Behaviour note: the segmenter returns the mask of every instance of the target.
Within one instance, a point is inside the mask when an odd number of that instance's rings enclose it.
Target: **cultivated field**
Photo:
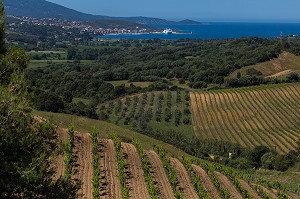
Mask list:
[[[300,83],[294,84],[272,85],[246,88],[223,90],[204,92],[191,92],[190,94],[194,125],[195,135],[203,139],[213,139],[233,142],[241,144],[243,146],[252,147],[260,145],[268,146],[282,153],[286,153],[296,148],[300,133]]]
[[[282,52],[284,53],[280,54],[278,58],[273,59],[270,61],[259,63],[255,65],[244,67],[240,69],[235,71],[231,74],[228,76],[232,78],[237,77],[237,73],[239,72],[243,75],[246,75],[248,70],[250,69],[254,69],[260,71],[264,76],[269,77],[277,77],[284,76],[292,72],[295,72],[300,74],[300,57],[287,52]]]
[[[163,148],[159,146],[155,146],[153,150],[145,151],[139,141],[135,140],[131,143],[122,142],[116,135],[112,135],[112,139],[104,139],[100,138],[98,133],[81,133],[68,130],[59,129],[58,134],[60,140],[64,143],[71,147],[70,159],[73,161],[67,161],[67,151],[59,157],[56,164],[58,172],[54,178],[66,176],[67,168],[71,168],[70,178],[81,183],[78,192],[78,198],[108,198],[112,199],[131,198],[145,199],[156,198],[260,198],[276,198],[280,195],[286,197],[289,195],[280,190],[273,190],[269,188],[265,184],[255,180],[250,176],[244,175],[224,166],[208,162],[198,159],[183,157],[180,159],[169,157]]]
[[[193,138],[193,131],[191,114],[190,109],[190,101],[188,92],[180,91],[169,91],[167,92],[150,92],[121,98],[101,104],[98,111],[102,115],[106,115],[106,119],[111,122],[123,127],[149,133],[154,132],[164,133],[174,131],[182,133],[188,137]]]

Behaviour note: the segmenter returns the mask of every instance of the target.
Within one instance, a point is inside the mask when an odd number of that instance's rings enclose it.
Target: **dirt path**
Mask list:
[[[74,151],[77,157],[77,159],[74,178],[80,180],[82,184],[78,192],[78,195],[82,198],[87,199],[91,199],[92,197],[93,188],[92,183],[93,174],[92,161],[92,146],[91,142],[90,135],[86,133],[83,133],[75,132],[75,138],[74,145],[75,143]]]
[[[128,166],[127,170],[129,178],[127,179],[128,185],[131,189],[129,194],[130,198],[137,199],[145,199],[150,198],[144,176],[144,170],[143,172],[141,161],[137,150],[134,145],[126,143],[122,143],[121,148],[122,146],[122,151],[125,157],[127,166]]]
[[[116,157],[116,153],[113,141],[111,140],[102,139],[98,142],[100,142],[100,172],[101,179],[100,184],[101,188],[100,192],[101,194],[101,198],[110,199],[120,199],[122,198],[121,193],[121,187],[120,182],[118,176],[118,166]]]
[[[163,164],[160,159],[156,152],[152,151],[151,151],[147,153],[147,155],[150,161],[151,169],[152,174],[155,182],[157,182],[157,185],[160,190],[160,198],[173,199],[175,199],[173,191],[168,179],[167,175],[163,167]]]
[[[273,74],[266,77],[267,78],[271,78],[283,76],[288,74],[292,72],[292,71],[293,70],[289,69],[287,70],[286,70]]]
[[[193,185],[190,180],[188,173],[185,168],[184,166],[178,159],[174,158],[170,158],[170,162],[172,167],[173,167],[177,174],[178,182],[179,180],[179,185],[183,190],[182,189],[184,198],[193,199],[199,199],[199,197],[193,187]]]
[[[250,196],[251,196],[255,199],[261,199],[261,198],[255,190],[245,181],[241,179],[239,179],[239,181],[243,188],[247,190],[249,192]]]
[[[204,188],[207,192],[210,198],[217,199],[221,199],[221,198],[217,189],[213,184],[210,178],[206,172],[200,167],[196,165],[192,165],[193,168],[197,175],[199,175],[202,182],[202,184]]]
[[[219,180],[222,187],[227,188],[225,189],[229,190],[231,197],[229,198],[236,199],[243,199],[243,197],[242,196],[234,186],[230,180],[224,175],[218,172],[215,172],[217,177],[218,177]]]
[[[60,154],[59,154],[54,162],[55,171],[56,171],[53,177],[54,182],[55,181],[59,179],[59,178],[64,176],[65,170],[64,157],[63,152]],[[61,144],[66,143],[68,136],[67,131],[66,129],[58,128],[56,132],[57,132],[57,136],[58,142],[63,143]]]

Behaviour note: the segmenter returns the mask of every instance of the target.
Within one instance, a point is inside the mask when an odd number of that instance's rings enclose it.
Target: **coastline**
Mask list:
[[[156,30],[137,33],[112,33],[106,34],[98,38],[111,39],[154,39],[154,38],[171,40],[184,39],[212,39],[233,38],[250,37],[273,38],[277,38],[281,36],[281,32],[283,36],[288,36],[291,38],[295,37],[299,37],[300,33],[300,23],[227,23],[210,23],[206,25],[170,25],[150,24],[151,27],[160,29],[161,30]],[[171,34],[162,33],[164,29],[169,29],[173,30]]]

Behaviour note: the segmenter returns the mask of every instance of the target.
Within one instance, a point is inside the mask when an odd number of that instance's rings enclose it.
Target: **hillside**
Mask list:
[[[254,69],[262,73],[264,76],[269,77],[278,77],[285,76],[290,73],[295,72],[299,74],[300,74],[300,57],[287,52],[282,52],[284,53],[280,54],[278,58],[275,58],[269,61],[260,63],[253,65],[241,68],[241,69],[235,71],[228,76],[232,78],[236,77],[239,71],[242,75],[246,75],[249,70]]]
[[[116,135],[112,134],[109,139],[105,139],[99,134],[97,130],[92,130],[91,133],[82,133],[75,131],[70,127],[69,130],[60,128],[58,131],[58,139],[72,148],[65,151],[56,161],[57,171],[56,178],[69,175],[71,179],[82,182],[77,192],[78,197],[97,198],[134,198],[138,199],[143,198],[190,198],[194,199],[203,198],[278,198],[284,197],[293,198],[298,198],[297,194],[292,192],[279,182],[274,183],[263,180],[251,174],[245,174],[241,172],[215,163],[211,163],[200,159],[192,158],[186,155],[176,156],[171,156],[163,147],[156,145],[151,149],[145,150],[140,141],[135,138],[126,142],[119,139]],[[67,161],[69,156],[71,158],[78,157],[71,161]],[[287,189],[283,192],[284,187]]]
[[[195,134],[202,139],[229,140],[227,141],[238,143],[245,147],[252,147],[260,145],[268,146],[281,153],[287,153],[297,147],[297,141],[299,140],[300,120],[300,108],[299,104],[300,92],[300,83],[294,84],[264,86],[236,89],[202,92],[190,92],[193,115]]]
[[[101,16],[96,16],[79,12],[65,7],[60,5],[43,0],[3,0],[3,2],[5,6],[6,14],[11,15],[21,16],[25,16],[37,18],[60,18],[70,20],[93,20],[101,18],[99,17]]]
[[[179,165],[181,174],[188,175],[188,177],[178,178],[180,187],[186,187],[190,180],[194,184],[189,186],[189,189],[201,189],[210,196],[214,198],[221,198],[225,194],[224,190],[237,190],[244,197],[237,186],[239,186],[235,180],[238,175],[239,180],[245,189],[250,190],[251,195],[260,195],[266,192],[273,194],[272,190],[278,189],[278,184],[274,183],[276,181],[281,183],[281,186],[293,192],[299,192],[299,187],[297,187],[299,173],[290,172],[258,171],[250,171],[251,175],[245,175],[242,171],[234,170],[228,167],[198,159],[189,159],[193,157],[168,144],[133,131],[122,128],[110,123],[70,115],[44,112],[34,112],[36,114],[49,119],[59,125],[61,130],[58,131],[58,135],[62,142],[66,142],[68,137],[66,128],[71,124],[75,124],[75,129],[82,133],[75,132],[75,141],[73,151],[80,157],[83,152],[87,157],[91,150],[92,140],[89,133],[92,126],[97,127],[99,131],[99,146],[98,150],[100,155],[99,164],[100,162],[100,174],[101,178],[100,185],[103,198],[120,198],[121,191],[119,181],[117,177],[118,167],[116,158],[117,154],[114,143],[111,139],[112,132],[115,132],[123,142],[129,142],[134,144],[134,139],[138,139],[146,155],[149,159],[150,169],[152,177],[161,194],[168,195],[174,195],[174,190],[168,175],[162,166],[167,164],[168,157],[174,157],[171,162],[170,171],[180,172],[176,169]],[[123,143],[120,149],[125,158],[125,167],[135,164],[135,169],[142,168],[138,159],[132,160],[135,162],[129,163],[129,154],[137,153],[132,144],[126,144],[126,150]],[[82,169],[88,171],[85,178],[76,175],[87,184],[91,181],[85,181],[93,176],[92,170],[88,169],[91,159],[85,159],[83,160],[78,159],[79,163],[75,169]],[[139,192],[138,187],[141,185],[132,187],[131,179],[138,176],[140,181],[144,181],[144,175],[140,170],[138,175],[134,170],[128,171],[126,179],[128,179],[127,184],[132,188],[128,189],[135,193]],[[62,175],[65,171],[65,167],[62,155],[55,164],[59,166],[56,178]],[[154,144],[160,146],[166,151],[166,155],[156,148],[153,148]],[[200,183],[198,176],[199,174],[203,189],[198,183],[198,188],[195,187],[195,182]],[[86,193],[92,193],[84,188],[79,191]],[[225,183],[218,182],[217,177],[225,180]],[[265,191],[262,191],[257,184],[261,184]],[[92,185],[82,185],[91,189]],[[296,198],[295,194],[288,192]],[[230,175],[235,176],[235,178],[231,178]],[[265,198],[260,196],[254,198]],[[269,181],[262,180],[267,178]],[[199,194],[201,191],[195,191]],[[221,174],[225,174],[226,178]],[[228,188],[220,188],[224,186]],[[139,197],[131,195],[131,197]],[[214,174],[215,171],[219,172]]]
[[[5,6],[6,14],[10,15],[21,16],[26,16],[36,18],[57,18],[62,19],[83,21],[88,20],[118,20],[141,24],[185,24],[186,21],[188,25],[192,23],[195,24],[200,24],[189,20],[185,20],[180,22],[169,21],[164,19],[147,17],[137,16],[139,17],[114,17],[99,15],[95,15],[83,13],[45,0],[2,0]]]

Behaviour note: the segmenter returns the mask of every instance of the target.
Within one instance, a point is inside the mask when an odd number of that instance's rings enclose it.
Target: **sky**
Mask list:
[[[123,17],[136,16],[156,17],[160,18],[176,20],[187,19],[194,19],[194,20],[211,22],[216,21],[225,22],[223,21],[237,22],[241,21],[252,22],[300,22],[300,0],[47,0],[82,12],[91,14],[113,16]]]

